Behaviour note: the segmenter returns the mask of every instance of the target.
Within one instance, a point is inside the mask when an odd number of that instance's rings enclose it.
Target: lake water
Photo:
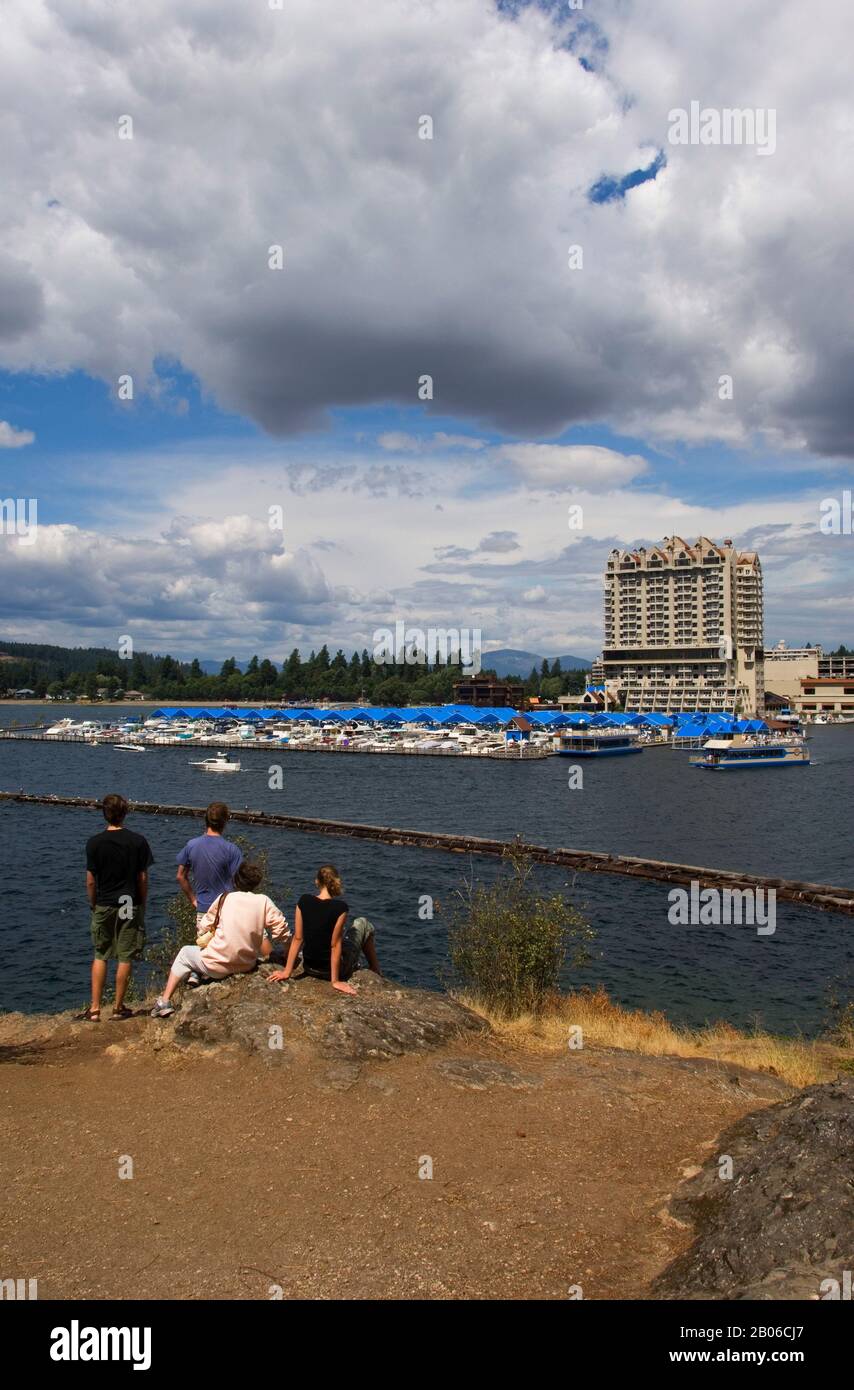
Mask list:
[[[690,767],[687,753],[657,748],[631,758],[585,762],[583,789],[568,789],[568,760],[555,758],[519,764],[494,760],[326,754],[281,750],[241,750],[242,772],[223,780],[188,765],[200,753],[183,748],[156,748],[139,755],[74,744],[0,743],[0,789],[99,797],[116,790],[132,799],[202,806],[220,796],[236,807],[512,839],[630,854],[844,885],[854,882],[849,815],[854,784],[854,725],[813,728],[811,768],[705,774]],[[579,984],[603,984],[623,1005],[663,1009],[674,1020],[696,1023],[723,1017],[742,1027],[756,1020],[779,1032],[817,1032],[826,1023],[829,995],[850,995],[854,978],[854,919],[778,903],[776,933],[760,937],[751,927],[679,927],[669,924],[666,884],[585,874],[570,883],[565,870],[544,867],[536,872],[544,889],[562,890],[582,909],[597,933],[591,964],[573,977]],[[0,1008],[30,1011],[71,1007],[85,1002],[90,955],[83,849],[86,838],[104,825],[95,812],[0,803]],[[290,918],[298,895],[311,888],[316,865],[332,859],[341,871],[352,912],[375,922],[383,970],[401,982],[437,987],[446,961],[446,912],[467,876],[490,882],[500,870],[498,863],[439,853],[249,827],[235,827],[269,852],[281,906]],[[164,906],[175,890],[175,855],[199,823],[175,818],[141,816],[128,820],[150,840],[155,858],[147,923],[150,937],[164,925]],[[0,705],[0,724],[41,720],[45,711]],[[432,921],[419,920],[419,899],[428,894],[441,908]],[[277,762],[283,768],[283,788],[270,790],[268,769]],[[115,712],[99,707],[94,718]]]

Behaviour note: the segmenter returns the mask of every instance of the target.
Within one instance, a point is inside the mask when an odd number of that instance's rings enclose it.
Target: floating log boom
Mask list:
[[[854,889],[636,857],[580,849],[556,848],[518,840],[508,841],[431,831],[328,820],[244,809],[230,809],[231,821],[295,832],[373,841],[385,844],[488,857],[504,857],[517,850],[538,863],[558,865],[577,872],[601,873],[640,878],[681,885],[697,882],[704,888],[775,891],[777,899],[841,913],[854,914]],[[94,810],[101,810],[97,799],[0,791],[0,801]],[[131,802],[131,809],[135,814],[172,816],[198,820],[204,817],[204,808],[139,802]]]

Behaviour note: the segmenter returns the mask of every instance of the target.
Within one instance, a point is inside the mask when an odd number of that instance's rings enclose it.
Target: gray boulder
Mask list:
[[[437,1048],[460,1036],[489,1030],[484,1020],[443,994],[399,986],[363,969],[352,978],[358,994],[350,997],[332,989],[329,983],[308,977],[284,983],[269,984],[265,967],[248,975],[235,976],[186,992],[180,1010],[166,1023],[159,1040],[173,1039],[176,1044],[236,1045],[276,1065],[308,1052],[331,1061],[350,1062],[390,1058]]]
[[[699,1233],[691,1247],[667,1268],[654,1285],[654,1296],[664,1299],[821,1299],[832,1293],[831,1279],[842,1287],[845,1271],[854,1271],[854,1078],[846,1077],[801,1091],[792,1099],[746,1117],[721,1136],[715,1153],[698,1175],[681,1184],[669,1206],[670,1214],[693,1224]],[[721,1179],[717,1162],[725,1154],[733,1160],[732,1180]]]

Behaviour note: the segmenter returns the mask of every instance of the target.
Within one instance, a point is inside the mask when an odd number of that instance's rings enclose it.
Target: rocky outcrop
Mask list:
[[[720,1137],[714,1158],[679,1187],[668,1209],[673,1217],[691,1222],[698,1231],[697,1240],[657,1280],[653,1292],[660,1298],[792,1300],[833,1297],[833,1280],[842,1287],[845,1271],[854,1271],[854,1078],[846,1077],[799,1092],[793,1099],[748,1116]],[[721,1177],[721,1161],[726,1155],[732,1159],[732,1178]]]
[[[358,993],[350,997],[332,989],[329,983],[308,977],[271,985],[266,978],[270,971],[262,969],[249,975],[236,976],[186,992],[180,1010],[157,1029],[158,1043],[236,1045],[275,1065],[286,1062],[309,1045],[313,1053],[331,1061],[356,1063],[372,1059],[386,1059],[439,1047],[460,1036],[489,1030],[484,1020],[443,994],[401,987],[365,970],[353,977]]]

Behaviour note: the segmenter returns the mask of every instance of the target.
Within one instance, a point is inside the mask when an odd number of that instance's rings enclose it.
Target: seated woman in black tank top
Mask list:
[[[331,982],[333,987],[343,993],[354,995],[357,991],[347,982],[357,965],[363,951],[371,969],[380,974],[374,941],[374,929],[365,918],[360,918],[351,926],[345,927],[349,906],[342,896],[342,883],[334,865],[323,865],[317,873],[316,893],[302,895],[295,911],[294,932],[284,969],[272,972],[268,979],[271,983],[291,978],[300,950],[305,973]]]

